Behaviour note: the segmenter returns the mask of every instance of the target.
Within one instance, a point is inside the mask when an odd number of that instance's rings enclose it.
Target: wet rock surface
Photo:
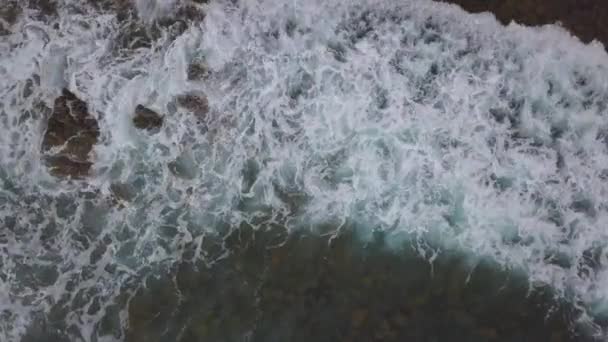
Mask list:
[[[475,13],[488,11],[493,13],[501,23],[506,24],[512,21],[526,25],[544,25],[559,22],[584,42],[589,42],[595,38],[608,48],[608,26],[604,25],[608,18],[608,2],[592,0],[556,0],[550,1],[524,0],[436,0],[438,1],[458,4],[467,11]]]
[[[209,70],[207,66],[203,61],[199,61],[195,60],[187,66],[187,79],[191,81],[196,81],[203,80],[208,78],[210,74]]]
[[[137,105],[134,112],[133,121],[134,126],[140,129],[151,130],[158,130],[162,126],[163,122],[163,117],[156,112],[142,105]]]
[[[194,22],[200,22],[204,20],[205,14],[201,7],[194,4],[185,3],[180,6],[176,9],[175,14],[169,18],[164,20],[170,23],[176,20],[184,20]],[[162,25],[164,21],[161,21]]]
[[[204,239],[200,253],[213,262],[197,262],[192,259],[197,253],[195,248],[185,250],[182,262],[160,276],[150,277],[130,303],[127,341],[252,341],[448,341],[457,336],[464,341],[592,341],[581,335],[579,329],[569,325],[578,312],[564,303],[556,303],[550,290],[541,287],[529,292],[529,285],[523,278],[485,262],[471,263],[459,255],[441,255],[432,265],[406,246],[402,251],[387,250],[381,235],[371,242],[362,242],[349,232],[332,239],[309,233],[296,233],[289,235],[278,225],[269,224],[260,231],[244,225],[221,238],[217,236]]]
[[[58,6],[57,2],[53,0],[29,0],[28,3],[29,7],[37,11],[36,17],[40,19],[56,15]]]
[[[16,1],[6,1],[5,5],[0,6],[0,35],[5,35],[9,33],[9,28],[15,23],[22,12],[22,9]]]
[[[136,196],[136,190],[131,185],[123,183],[114,183],[110,185],[110,190],[112,198],[111,199],[114,204],[121,205],[126,202],[132,201]]]
[[[120,28],[113,41],[113,49],[116,55],[126,55],[133,50],[144,48],[151,48],[154,41],[160,38],[160,32],[147,27],[135,20],[127,20],[122,23]]]
[[[56,176],[81,178],[87,175],[92,164],[89,158],[90,153],[99,136],[99,127],[95,118],[88,111],[87,104],[67,89],[62,89],[62,95],[55,100],[53,111],[48,121],[41,148],[46,155],[45,159],[50,172]]]
[[[188,26],[198,23],[204,20],[205,14],[200,6],[185,4],[181,3],[171,11],[160,16],[149,22],[145,22],[141,20],[140,15],[131,1],[106,0],[99,3],[93,2],[94,6],[105,12],[115,13],[120,27],[112,43],[112,49],[115,56],[124,56],[129,55],[131,51],[143,48],[147,49],[151,48],[163,37],[169,42],[174,40],[179,36],[184,33]]]
[[[183,94],[176,96],[176,104],[181,108],[191,112],[196,116],[199,121],[205,121],[209,110],[209,105],[208,100],[205,94],[201,92],[191,92]]]
[[[130,17],[136,17],[135,1],[127,0],[88,0],[87,2],[93,6],[97,9],[103,11],[108,11],[115,12],[119,21],[122,21]]]

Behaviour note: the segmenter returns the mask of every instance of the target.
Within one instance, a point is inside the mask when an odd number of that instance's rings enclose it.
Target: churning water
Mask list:
[[[231,252],[208,253],[204,241],[246,224],[254,228],[270,222],[292,233],[305,231],[330,237],[351,230],[364,242],[382,232],[387,245],[396,251],[406,244],[429,264],[449,253],[463,254],[472,271],[482,260],[527,279],[531,288],[549,286],[555,298],[578,308],[573,321],[585,323],[589,332],[602,338],[602,320],[608,311],[608,56],[600,44],[584,45],[559,27],[527,28],[516,25],[500,26],[490,14],[470,15],[453,6],[424,1],[370,0],[286,0],[218,1],[200,5],[206,17],[176,30],[175,25],[155,26],[154,21],[175,8],[175,1],[135,1],[140,20],[136,24],[80,0],[63,0],[53,16],[41,17],[35,9],[25,9],[0,43],[0,341],[18,341],[39,318],[61,320],[69,340],[104,341],[122,340],[129,321],[127,306],[115,307],[120,298],[133,296],[143,278],[188,257],[211,265]],[[85,102],[99,123],[100,137],[92,152],[93,169],[85,180],[69,180],[52,177],[42,161],[41,146],[49,108],[65,86]],[[164,115],[164,126],[156,134],[134,128],[131,114],[140,103]],[[175,96],[192,91],[204,92],[210,105],[204,121],[175,105]],[[203,62],[209,73],[203,80],[188,79],[189,64]],[[99,325],[111,310],[119,318],[113,333],[103,334]],[[156,37],[124,38],[154,28]]]

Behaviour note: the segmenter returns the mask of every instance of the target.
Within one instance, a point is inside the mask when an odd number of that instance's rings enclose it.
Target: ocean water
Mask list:
[[[47,15],[26,7],[0,41],[0,341],[98,341],[299,340],[294,331],[314,331],[310,338],[346,341],[351,327],[337,327],[344,316],[356,326],[371,324],[386,333],[352,336],[351,340],[388,340],[401,337],[407,326],[376,319],[369,305],[400,300],[419,303],[404,312],[401,322],[457,321],[473,340],[495,340],[512,330],[511,340],[564,340],[605,339],[608,292],[608,56],[600,43],[583,44],[559,27],[502,26],[489,14],[468,14],[456,7],[427,1],[365,0],[295,0],[215,1],[194,4],[205,19],[183,22],[169,19],[184,4],[178,1],[136,0],[137,20],[83,1],[63,0]],[[84,181],[50,176],[40,148],[50,110],[64,87],[86,102],[101,131],[91,155],[93,169]],[[135,129],[131,116],[139,103],[165,116],[162,128],[156,133]],[[210,110],[202,119],[175,104],[177,95],[202,91],[208,100]],[[312,279],[334,292],[314,297],[299,317],[298,287]],[[526,303],[510,311],[511,299],[477,311],[471,305],[496,296],[505,287]],[[338,299],[353,287],[383,296],[358,308]],[[502,314],[519,316],[522,307],[529,311],[530,326],[497,326]],[[496,321],[474,324],[464,317],[463,305],[480,317],[496,315]],[[203,63],[208,72],[202,81],[188,78],[191,63]],[[348,262],[326,249],[350,240]],[[421,341],[444,340],[445,336],[429,337],[423,333],[408,338]],[[315,313],[321,323],[301,323],[307,312]],[[420,290],[439,286],[436,297]],[[417,291],[406,284],[423,279]],[[412,312],[428,312],[424,319],[412,317]],[[457,283],[455,293],[440,284]],[[245,247],[230,245],[236,235]],[[456,269],[458,276],[447,279],[446,272]],[[439,309],[449,301],[458,309]],[[374,280],[389,274],[398,280]]]

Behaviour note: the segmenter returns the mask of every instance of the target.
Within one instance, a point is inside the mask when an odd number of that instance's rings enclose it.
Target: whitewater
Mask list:
[[[60,315],[77,341],[118,341],[120,335],[101,335],[96,327],[117,297],[135,294],[131,286],[144,275],[181,260],[186,250],[195,250],[195,259],[211,264],[227,255],[205,253],[204,237],[219,235],[245,222],[256,228],[260,220],[274,222],[292,232],[304,230],[331,236],[350,229],[366,241],[380,230],[395,251],[406,243],[429,262],[450,250],[465,254],[472,267],[482,260],[490,260],[503,269],[526,276],[532,286],[551,286],[556,298],[581,309],[577,321],[587,324],[590,332],[603,340],[606,327],[593,321],[608,315],[608,55],[600,43],[584,44],[557,25],[534,28],[499,24],[491,14],[469,14],[455,6],[427,1],[365,0],[283,0],[215,1],[193,4],[204,13],[204,20],[155,27],[180,6],[177,0],[136,0],[137,24],[156,32],[155,38],[122,45],[122,33],[133,24],[83,1],[60,0],[56,15],[41,18],[34,9],[25,9],[0,42],[0,341],[19,341],[36,319],[67,303],[71,310]],[[99,124],[100,136],[91,153],[92,170],[84,180],[51,176],[44,162],[41,146],[48,115],[63,87],[82,98]],[[140,103],[165,116],[162,128],[153,134],[133,127],[132,112]],[[176,96],[193,91],[205,93],[210,108],[203,120],[175,105]],[[202,80],[187,77],[190,63],[201,62],[208,71]],[[119,308],[119,331],[128,327],[127,308]],[[116,199],[117,187],[126,193]]]

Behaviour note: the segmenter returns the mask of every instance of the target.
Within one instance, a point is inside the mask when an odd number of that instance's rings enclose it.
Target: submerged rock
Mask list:
[[[184,33],[191,24],[204,20],[205,14],[201,6],[187,2],[177,2],[173,8],[168,11],[159,12],[157,6],[151,3],[150,6],[138,6],[135,1],[125,0],[87,0],[101,12],[115,13],[117,21],[120,26],[111,42],[111,49],[115,55],[122,56],[130,55],[135,50],[152,48],[158,41],[169,43]]]
[[[28,0],[29,7],[39,12],[38,13],[37,18],[41,19],[42,18],[57,15],[57,3],[52,0]]]
[[[205,94],[201,92],[192,92],[176,96],[176,101],[178,106],[191,112],[196,115],[199,120],[205,121],[209,108],[208,100]]]
[[[196,178],[198,169],[197,170],[197,166],[190,153],[184,152],[173,161],[168,164],[168,168],[172,174],[179,178],[190,180]]]
[[[122,183],[114,183],[110,185],[111,199],[113,204],[122,206],[123,203],[127,202],[131,202],[136,196],[136,190],[130,184]]]
[[[88,111],[87,104],[67,89],[63,89],[62,94],[55,101],[53,111],[48,121],[42,144],[42,152],[46,154],[46,163],[52,175],[66,177],[81,178],[87,175],[92,164],[89,159],[89,155],[99,136],[99,127],[96,119]]]
[[[187,79],[191,81],[195,81],[202,80],[208,78],[209,75],[209,71],[207,65],[203,62],[198,61],[194,61],[188,65],[187,72]]]
[[[163,117],[156,112],[142,105],[137,105],[134,115],[133,120],[134,126],[140,129],[153,130],[159,129],[163,123]]]
[[[9,28],[16,22],[18,17],[22,14],[22,9],[16,1],[9,1],[0,7],[0,35],[5,35],[10,33]]]
[[[120,23],[130,17],[137,17],[135,6],[135,2],[127,0],[87,0],[87,2],[94,6],[97,9],[101,11],[108,11],[116,13],[117,18]]]
[[[205,14],[201,7],[197,6],[193,4],[187,4],[179,7],[176,12],[175,17],[176,18],[180,19],[184,18],[191,21],[195,22],[199,22],[204,20]]]
[[[236,341],[245,339],[255,341],[446,341],[457,335],[466,341],[548,341],[559,335],[561,341],[592,341],[568,321],[577,314],[567,304],[556,302],[550,290],[541,287],[531,290],[526,279],[484,261],[472,266],[464,255],[447,253],[437,258],[432,265],[414,250],[406,247],[400,251],[388,249],[380,236],[370,241],[361,241],[350,231],[331,238],[303,232],[286,233],[285,229],[273,224],[255,229],[246,223],[222,236],[205,237],[200,246],[199,256],[209,260],[208,264],[183,261],[141,288],[130,302],[127,341]]]
[[[159,37],[158,33],[148,29],[143,25],[137,21],[133,20],[126,20],[125,22],[117,32],[112,42],[112,48],[115,53],[120,55],[127,54],[132,51],[143,48],[150,48],[152,45]]]

